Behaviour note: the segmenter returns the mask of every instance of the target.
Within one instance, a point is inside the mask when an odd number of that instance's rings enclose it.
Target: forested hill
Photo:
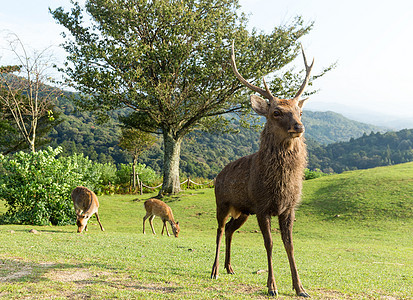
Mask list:
[[[66,98],[60,98],[55,109],[61,113],[63,121],[53,129],[49,136],[52,140],[51,145],[55,147],[59,145],[63,146],[65,154],[82,153],[92,159],[100,162],[127,163],[131,161],[130,157],[117,146],[120,134],[120,129],[116,122],[116,113],[112,114],[113,118],[107,123],[100,125],[96,122],[96,118],[89,112],[77,112],[72,102]],[[243,128],[239,124],[233,123],[234,127],[241,131],[237,134],[229,134],[217,135],[201,132],[194,132],[187,136],[183,143],[181,153],[181,174],[195,177],[213,178],[228,162],[257,151],[259,146],[259,132]],[[331,142],[344,141],[361,136],[367,132],[382,130],[381,128],[352,121],[332,112],[318,112],[304,111],[303,121],[306,127],[306,137],[308,141],[310,156],[310,167],[331,169],[331,165],[321,164],[324,147],[320,146],[318,143],[326,144]],[[156,171],[160,171],[163,163],[162,148],[160,139],[156,145],[140,157],[140,162],[149,165]]]
[[[327,144],[344,141],[348,141],[352,138],[357,138],[361,136],[365,133],[378,132],[382,132],[387,131],[384,127],[380,127],[351,120],[340,114],[331,111],[323,112],[316,112],[304,110],[302,119],[306,129],[306,137],[313,139],[322,144]]]
[[[413,129],[405,129],[397,132],[378,133],[365,134],[361,137],[356,139],[351,139],[347,142],[342,142],[330,144],[326,146],[322,146],[314,144],[309,150],[309,169],[319,168],[324,172],[333,172],[340,173],[347,170],[365,169],[379,166],[383,166],[396,164],[413,161]]]

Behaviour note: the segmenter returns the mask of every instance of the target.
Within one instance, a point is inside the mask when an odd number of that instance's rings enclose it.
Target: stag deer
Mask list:
[[[144,206],[147,214],[143,218],[143,232],[145,235],[145,222],[149,217],[149,223],[151,227],[152,231],[154,235],[156,234],[152,222],[155,216],[158,216],[162,219],[163,225],[161,234],[163,235],[165,229],[168,236],[171,236],[165,223],[168,221],[171,225],[174,236],[177,237],[180,231],[179,222],[175,222],[171,208],[161,200],[155,199],[152,198],[144,202]]]
[[[87,223],[91,216],[95,214],[98,222],[102,231],[105,231],[100,221],[98,213],[99,203],[96,194],[92,191],[85,187],[79,186],[72,191],[71,196],[74,206],[77,218],[76,223],[78,227],[78,233],[80,233],[84,230],[87,231]]]
[[[293,253],[292,229],[295,216],[295,209],[300,200],[303,174],[306,163],[306,148],[303,137],[304,127],[301,121],[302,107],[305,100],[299,100],[309,80],[314,61],[308,66],[305,55],[302,49],[307,76],[293,99],[280,99],[272,95],[264,79],[265,90],[250,83],[239,74],[235,62],[234,45],[232,45],[231,65],[235,74],[239,81],[253,91],[258,93],[267,99],[254,95],[250,97],[252,107],[258,114],[266,117],[266,123],[261,134],[259,152],[243,157],[227,165],[216,177],[215,192],[217,210],[216,214],[218,225],[216,241],[216,254],[210,278],[218,278],[219,255],[221,240],[225,228],[226,253],[224,266],[228,274],[234,274],[230,258],[231,244],[233,233],[245,223],[250,214],[256,214],[259,226],[262,233],[267,254],[268,264],[268,279],[267,284],[269,294],[276,297],[278,293],[273,273],[272,258],[271,216],[278,216],[282,240],[288,256],[292,277],[293,288],[298,296],[309,297],[300,281]],[[226,223],[229,216],[232,218]]]

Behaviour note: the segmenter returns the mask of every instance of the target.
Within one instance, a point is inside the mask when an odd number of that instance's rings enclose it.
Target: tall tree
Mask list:
[[[133,183],[133,188],[136,189],[136,178],[138,178],[136,171],[136,167],[139,155],[144,151],[148,149],[153,146],[156,141],[156,139],[152,134],[148,133],[132,128],[122,128],[122,135],[119,142],[119,146],[124,149],[127,150],[132,157],[133,161],[132,167]]]
[[[132,109],[131,113],[120,121],[131,127],[153,133],[162,134],[164,147],[163,185],[161,193],[174,193],[179,191],[179,163],[181,142],[185,135],[194,129],[225,128],[229,120],[222,115],[229,113],[246,113],[250,108],[248,98],[241,95],[247,91],[233,75],[230,64],[230,45],[233,39],[236,45],[237,60],[244,77],[255,83],[265,75],[281,69],[295,58],[299,49],[298,39],[310,31],[312,24],[305,25],[300,17],[290,24],[277,27],[269,34],[255,31],[249,32],[246,28],[246,17],[238,12],[238,0],[137,0],[133,1],[105,0],[88,0],[83,8],[76,1],[68,13],[61,7],[51,11],[54,18],[69,31],[70,35],[63,46],[68,53],[66,66],[62,68],[68,80],[83,95],[78,103],[81,107],[103,114],[112,109],[127,107]],[[275,77],[270,86],[278,96],[292,95],[301,82],[300,75],[290,69]]]
[[[13,53],[19,64],[12,66],[0,66],[0,108],[3,110],[1,116],[4,122],[8,121],[9,128],[16,128],[32,152],[35,152],[38,131],[42,128],[44,134],[46,130],[50,130],[50,126],[47,125],[47,120],[53,121],[53,102],[56,97],[60,95],[60,91],[56,88],[45,84],[50,82],[50,78],[47,70],[52,66],[50,61],[45,55],[46,51],[29,53],[20,39],[12,33],[9,37],[9,50]],[[13,147],[9,147],[9,151],[21,148],[21,142],[17,139],[16,143]]]

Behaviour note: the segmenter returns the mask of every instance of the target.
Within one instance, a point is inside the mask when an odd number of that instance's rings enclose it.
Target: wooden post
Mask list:
[[[188,177],[187,182],[187,189],[191,188],[190,187],[190,177]]]

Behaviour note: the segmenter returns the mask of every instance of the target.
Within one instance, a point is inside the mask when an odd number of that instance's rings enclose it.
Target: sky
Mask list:
[[[301,40],[308,59],[315,58],[313,74],[318,74],[326,67],[336,62],[338,66],[323,77],[315,81],[314,87],[320,91],[311,97],[305,108],[344,112],[348,118],[353,114],[359,119],[369,115],[388,116],[413,120],[413,97],[411,92],[413,84],[413,61],[412,57],[413,41],[413,1],[409,0],[380,1],[374,0],[352,0],[342,1],[320,0],[240,0],[241,10],[247,14],[250,27],[270,33],[275,26],[290,24],[296,16],[302,16],[306,23],[314,22],[314,26],[310,33]],[[64,51],[58,46],[63,40],[60,34],[63,30],[62,26],[58,25],[49,13],[48,8],[71,7],[69,0],[0,0],[0,65],[10,64],[9,53],[4,38],[5,34],[12,32],[18,35],[27,48],[39,51],[49,47],[57,60],[64,61]],[[298,57],[295,66],[303,68],[302,57]]]

